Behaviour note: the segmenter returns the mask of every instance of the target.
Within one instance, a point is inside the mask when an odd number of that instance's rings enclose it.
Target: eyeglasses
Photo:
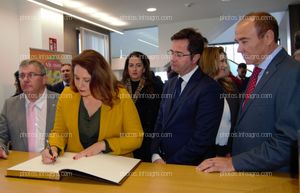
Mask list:
[[[46,75],[43,73],[39,73],[41,74],[37,73],[31,72],[27,74],[23,73],[20,73],[19,75],[19,79],[21,80],[25,79],[26,76],[28,79],[34,79],[32,78],[38,76],[42,76]]]
[[[167,54],[170,55],[180,58],[186,56],[191,56],[191,54],[185,54],[181,52],[174,52],[173,50],[169,50],[168,49]]]

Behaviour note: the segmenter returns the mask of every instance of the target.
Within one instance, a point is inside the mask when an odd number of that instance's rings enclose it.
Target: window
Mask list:
[[[109,46],[108,35],[103,34],[84,28],[80,27],[79,44],[79,52],[80,54],[82,50],[91,49],[95,50],[103,55],[106,60],[109,61]]]

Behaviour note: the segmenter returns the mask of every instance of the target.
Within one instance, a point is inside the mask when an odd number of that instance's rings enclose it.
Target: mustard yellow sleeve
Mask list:
[[[63,113],[64,109],[63,108],[64,104],[64,100],[68,97],[65,97],[66,93],[64,91],[60,96],[57,104],[56,111],[54,126],[49,136],[49,143],[51,146],[55,146],[61,149],[61,154],[65,153],[64,152],[64,149],[66,145],[68,138],[69,134],[68,130],[65,125],[65,122]]]
[[[113,152],[111,153],[118,155],[122,155],[130,153],[137,149],[141,146],[143,139],[143,135],[144,135],[142,127],[138,113],[135,105],[132,100],[127,91],[124,91],[125,89],[122,90],[120,99],[121,101],[119,105],[122,105],[120,114],[117,116],[122,116],[121,121],[122,119],[122,127],[119,137],[106,139],[109,145]],[[129,97],[123,97],[127,95]]]

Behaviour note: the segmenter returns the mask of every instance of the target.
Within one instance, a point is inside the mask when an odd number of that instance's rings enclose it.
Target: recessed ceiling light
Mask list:
[[[154,8],[149,8],[148,7],[147,12],[154,12],[158,9]]]
[[[220,0],[223,2],[230,2],[232,0]]]

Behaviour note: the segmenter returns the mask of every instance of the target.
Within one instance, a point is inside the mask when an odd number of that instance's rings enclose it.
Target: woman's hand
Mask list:
[[[166,162],[162,159],[158,159],[156,160],[152,163],[162,164],[166,164]]]
[[[55,162],[57,157],[58,157],[58,151],[57,147],[53,146],[49,148],[45,148],[42,152],[42,162],[45,164],[50,164]]]
[[[87,157],[95,155],[101,153],[101,152],[106,150],[106,146],[104,141],[99,141],[101,142],[98,142],[94,144],[82,151],[75,155],[75,156],[72,158],[76,160],[81,158],[82,157]]]

